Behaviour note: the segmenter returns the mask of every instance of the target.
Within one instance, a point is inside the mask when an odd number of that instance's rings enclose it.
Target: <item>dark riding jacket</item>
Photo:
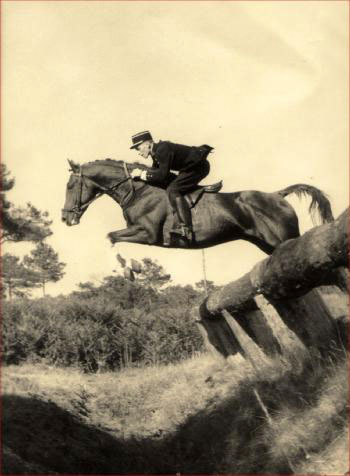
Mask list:
[[[212,149],[212,147],[205,145],[198,147],[194,147],[173,143],[169,141],[161,141],[158,143],[154,143],[151,154],[153,161],[152,168],[147,169],[146,180],[151,183],[158,184],[162,184],[168,176],[171,170],[182,172],[187,171],[201,166],[201,164]]]

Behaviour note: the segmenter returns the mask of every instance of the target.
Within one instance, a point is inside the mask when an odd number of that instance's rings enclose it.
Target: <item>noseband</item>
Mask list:
[[[83,213],[90,204],[98,198],[105,193],[112,196],[116,189],[125,182],[130,181],[130,189],[122,199],[120,205],[122,208],[128,205],[134,196],[135,190],[133,181],[125,162],[123,162],[123,166],[126,177],[122,180],[109,188],[103,186],[99,184],[89,177],[83,174],[82,170],[83,166],[80,166],[79,172],[72,172],[72,175],[78,177],[78,184],[79,190],[76,196],[76,202],[72,208],[73,209],[62,209],[63,212],[68,212],[73,213],[76,217],[80,218]],[[83,184],[85,184],[84,178],[86,178],[94,185],[100,190],[94,197],[84,204],[81,204]]]

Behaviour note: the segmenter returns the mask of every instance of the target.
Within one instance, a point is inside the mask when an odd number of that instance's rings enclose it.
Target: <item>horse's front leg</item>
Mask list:
[[[150,244],[149,233],[142,227],[137,225],[133,225],[129,227],[122,230],[120,230],[108,233],[107,237],[113,245],[118,242],[127,242],[143,244]]]

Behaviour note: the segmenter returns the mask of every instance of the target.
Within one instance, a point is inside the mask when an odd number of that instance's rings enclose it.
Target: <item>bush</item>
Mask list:
[[[3,303],[3,360],[5,364],[18,364],[24,361],[35,361],[42,359],[49,364],[68,367],[72,366],[81,368],[87,372],[117,369],[123,366],[174,362],[188,357],[201,348],[202,342],[196,327],[189,317],[189,312],[199,295],[190,287],[174,287],[166,292],[155,293],[127,283],[124,289],[132,297],[133,307],[128,307],[125,294],[118,300],[118,294],[112,288],[71,294],[70,296],[48,297],[33,300],[19,299]],[[136,296],[140,296],[141,304],[135,306]],[[118,291],[123,290],[119,279]]]

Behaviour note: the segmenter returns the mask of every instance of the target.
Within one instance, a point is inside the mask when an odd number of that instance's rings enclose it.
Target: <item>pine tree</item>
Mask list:
[[[2,227],[0,237],[1,243],[10,241],[15,242],[27,241],[32,242],[41,241],[52,233],[50,226],[52,222],[48,218],[48,213],[39,210],[30,203],[23,207],[16,207],[6,198],[6,192],[11,191],[15,184],[14,178],[10,177],[10,173],[4,164],[1,164],[1,191],[0,195],[1,203]]]
[[[203,279],[198,282],[195,283],[195,287],[200,291],[202,292],[209,293],[219,288],[218,287],[218,286],[214,284],[214,282],[210,280],[205,280]]]
[[[154,261],[150,258],[143,258],[141,270],[137,277],[137,281],[142,284],[150,287],[156,290],[158,290],[166,284],[171,282],[171,275],[166,273],[163,267]]]
[[[142,259],[142,264],[134,259],[129,260],[131,266],[127,265],[127,261],[119,254],[117,254],[116,258],[123,270],[124,278],[130,281],[136,281],[145,287],[153,289],[155,291],[159,291],[162,286],[171,282],[171,275],[166,273],[163,267],[150,258],[146,258]],[[116,273],[116,270],[112,271]]]
[[[29,294],[24,290],[28,290],[31,288],[36,287],[36,284],[32,281],[34,277],[33,273],[20,261],[20,258],[9,253],[5,253],[2,258],[2,277],[3,293],[7,294],[9,299],[12,300],[13,296],[21,296]]]
[[[56,282],[62,278],[64,274],[63,269],[65,267],[65,263],[59,262],[58,255],[51,246],[40,241],[32,251],[31,250],[30,256],[25,256],[23,260],[24,265],[32,272],[37,286],[41,286],[43,291],[43,295],[45,295],[45,286],[47,282]]]

